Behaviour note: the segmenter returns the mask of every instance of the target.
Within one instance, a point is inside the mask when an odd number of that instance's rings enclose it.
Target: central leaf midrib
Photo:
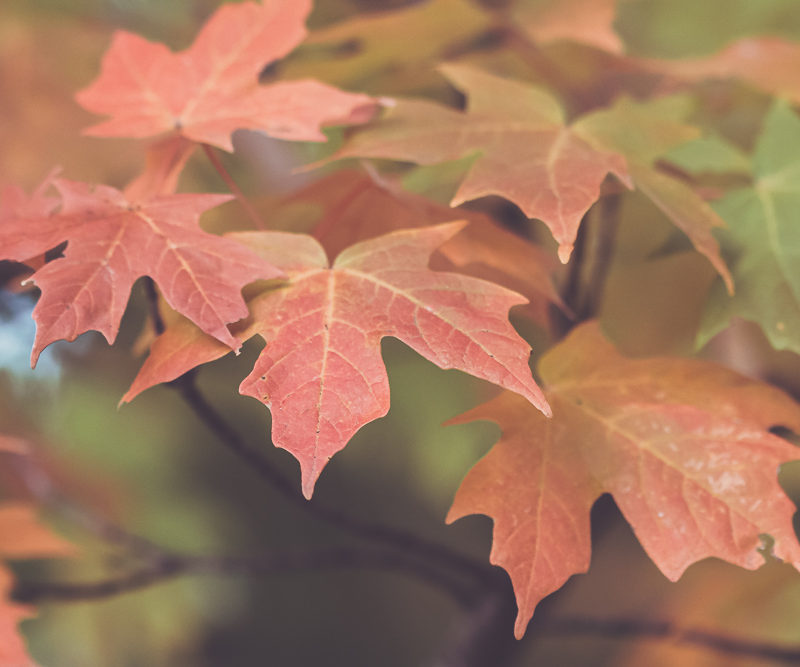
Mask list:
[[[331,326],[333,319],[335,299],[336,271],[328,271],[327,291],[326,298],[327,303],[322,320],[323,351],[319,373],[320,381],[317,402],[317,418],[311,472],[312,478],[316,478],[317,474],[318,453],[322,423],[322,406],[324,397],[326,372],[330,349],[331,333]]]
[[[775,260],[776,264],[779,268],[784,281],[788,286],[796,302],[800,302],[800,295],[798,295],[796,288],[790,278],[791,273],[790,268],[786,266],[782,255],[780,251],[780,243],[778,237],[778,217],[776,213],[775,208],[770,189],[763,187],[759,182],[754,189],[764,215],[765,228],[767,233],[768,247]]]
[[[688,474],[685,470],[666,458],[647,444],[651,441],[637,439],[634,435],[620,427],[614,422],[608,419],[601,413],[591,408],[589,404],[584,402],[578,407],[574,402],[570,401],[572,407],[582,411],[602,425],[607,431],[617,434],[634,446],[637,450],[646,452],[660,461],[671,470],[678,472],[681,477],[691,481],[701,487],[712,497],[723,503],[728,510],[738,516],[750,525],[755,525],[753,520],[731,505],[716,494],[707,486]],[[636,443],[643,442],[644,446]]]

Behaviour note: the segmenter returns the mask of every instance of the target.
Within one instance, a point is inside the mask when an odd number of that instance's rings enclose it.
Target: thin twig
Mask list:
[[[245,210],[248,216],[252,221],[257,229],[264,230],[267,228],[256,210],[236,183],[219,158],[212,146],[206,144],[202,144],[203,149],[212,165],[224,181],[239,202]]]
[[[523,648],[523,643],[515,639],[513,631],[517,608],[515,597],[508,578],[498,570],[496,574],[494,587],[490,589],[469,609],[455,620],[445,638],[432,667],[477,667],[509,665],[514,657]]]
[[[196,387],[194,373],[190,372],[171,383],[179,392],[193,412],[220,440],[229,450],[241,459],[257,474],[290,502],[315,518],[337,527],[355,537],[385,546],[392,546],[410,556],[414,556],[422,562],[434,561],[448,569],[458,570],[483,585],[495,568],[443,546],[402,530],[366,521],[320,503],[316,500],[306,501],[292,483],[260,452],[246,443],[239,434],[205,398]]]
[[[613,258],[618,221],[620,200],[618,195],[610,194],[602,197],[582,220],[577,235],[573,251],[568,266],[568,272],[561,291],[561,297],[573,315],[570,319],[562,315],[558,319],[558,338],[562,337],[576,325],[599,314],[607,278]]]
[[[63,495],[53,483],[47,472],[28,457],[13,457],[13,462],[20,478],[38,501],[53,508],[103,541],[124,548],[130,555],[144,563],[136,570],[121,577],[84,584],[35,584],[23,586],[22,596],[27,602],[44,597],[51,599],[90,599],[106,597],[132,590],[136,590],[181,574],[199,573],[222,574],[264,574],[328,568],[362,568],[401,572],[445,591],[461,606],[473,604],[477,590],[457,575],[427,562],[412,551],[406,552],[381,545],[292,551],[236,556],[202,556],[177,554],[145,538],[130,532]],[[273,470],[279,483],[284,484],[288,492],[292,492],[290,483]],[[231,437],[238,438],[238,434],[231,430]],[[221,428],[229,427],[220,419]],[[213,410],[211,418],[220,418]],[[262,466],[262,473],[268,470]]]
[[[419,567],[392,551],[357,548],[331,548],[312,551],[271,553],[259,555],[233,556],[167,556],[126,575],[94,582],[70,583],[46,582],[18,584],[12,593],[13,600],[34,605],[46,602],[72,602],[102,599],[138,590],[171,580],[180,575],[258,576],[334,569],[371,569],[396,572],[420,578]],[[585,616],[569,616],[551,619],[538,626],[537,632],[552,637],[556,636],[571,637],[585,635],[596,635],[605,639],[642,639],[669,640],[679,644],[692,645],[716,652],[739,657],[745,656],[794,664],[800,663],[800,647],[762,641],[742,639],[706,630],[679,627],[669,621],[623,618],[596,618]],[[449,593],[461,606],[469,606],[475,599],[457,583],[443,579],[438,571],[430,571],[427,581]],[[497,599],[492,598],[489,605],[476,608],[477,619],[494,614]],[[440,661],[441,665],[467,664],[462,656],[450,655]]]
[[[25,603],[87,601],[111,597],[166,582],[182,575],[251,576],[258,576],[327,570],[368,569],[398,573],[424,581],[448,594],[463,608],[474,603],[474,592],[454,577],[443,576],[438,568],[422,568],[419,563],[391,550],[359,547],[338,547],[313,550],[274,552],[251,555],[200,556],[171,554],[166,552],[148,564],[126,574],[98,581],[73,583],[45,582],[18,584],[12,595],[15,600]]]
[[[575,304],[577,319],[582,321],[598,315],[602,304],[602,300],[616,245],[615,241],[619,224],[620,198],[619,194],[610,194],[602,197],[591,210],[585,223],[591,226],[587,230],[590,234],[585,259],[586,267],[583,290],[580,303]]]

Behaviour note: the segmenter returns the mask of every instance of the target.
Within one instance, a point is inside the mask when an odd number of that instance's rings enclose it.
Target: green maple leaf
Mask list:
[[[759,323],[774,348],[800,351],[800,228],[797,223],[800,206],[800,120],[786,103],[776,102],[767,116],[752,159],[753,185],[732,191],[713,206],[729,226],[720,236],[729,258],[737,288],[735,296],[729,297],[719,283],[713,286],[697,343],[703,344],[726,327],[735,316]]]

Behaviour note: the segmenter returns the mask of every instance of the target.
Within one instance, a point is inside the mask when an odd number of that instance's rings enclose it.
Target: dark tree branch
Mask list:
[[[240,556],[210,556],[164,555],[150,564],[125,575],[94,582],[70,583],[46,582],[18,584],[12,593],[13,599],[21,603],[72,602],[97,600],[139,590],[186,575],[243,576],[262,576],[324,570],[369,569],[404,574],[419,580],[421,573],[418,564],[393,551],[358,548],[332,548],[308,551],[292,551]],[[537,626],[536,636],[567,637],[594,635],[607,639],[649,639],[675,642],[737,657],[750,657],[792,664],[800,663],[800,647],[731,637],[725,634],[690,628],[682,628],[666,621],[623,618],[596,618],[585,616],[568,616],[549,620]],[[435,663],[436,667],[478,667],[487,664],[504,664],[497,650],[510,657],[518,646],[512,635],[514,608],[507,591],[496,590],[477,600],[458,583],[443,578],[438,570],[431,570],[423,578],[446,593],[469,611],[454,630],[453,640]],[[504,638],[501,648],[494,641],[499,635]]]
[[[220,439],[222,443],[287,500],[313,517],[338,528],[354,537],[385,547],[392,547],[423,562],[437,563],[447,571],[458,571],[483,586],[494,570],[490,565],[482,563],[439,544],[398,529],[366,521],[322,504],[318,500],[306,501],[295,486],[280,472],[274,467],[266,456],[246,443],[240,435],[205,398],[197,388],[194,379],[194,374],[190,372],[172,383],[199,420]]]
[[[19,476],[36,499],[44,505],[49,506],[102,541],[124,548],[128,554],[143,563],[130,573],[104,581],[75,584],[22,584],[15,594],[20,601],[35,602],[45,599],[84,600],[107,597],[143,588],[182,574],[204,574],[253,575],[324,569],[368,569],[398,572],[413,577],[447,593],[461,606],[471,606],[476,598],[476,587],[456,574],[428,562],[412,551],[408,553],[390,546],[376,546],[341,547],[313,550],[298,550],[234,556],[203,556],[179,554],[128,531],[63,495],[52,482],[47,472],[26,456],[14,461]]]
[[[340,547],[314,550],[298,550],[247,555],[204,556],[173,554],[165,551],[149,563],[127,574],[94,582],[66,583],[55,582],[21,583],[13,590],[12,597],[19,602],[28,603],[86,601],[101,599],[135,591],[185,575],[250,576],[261,576],[312,571],[353,569],[383,571],[406,575],[425,582],[449,595],[460,606],[466,607],[473,604],[475,597],[472,589],[453,577],[445,575],[437,568],[425,567],[417,561],[391,550],[359,547]]]
[[[571,257],[567,266],[568,270],[561,291],[561,297],[572,313],[571,318],[556,310],[556,330],[557,338],[561,338],[578,324],[598,315],[614,251],[620,200],[618,194],[609,194],[602,197],[584,217],[580,225]]]
[[[551,636],[556,635],[566,636],[595,635],[605,638],[632,639],[650,639],[669,640],[677,643],[696,646],[717,652],[739,657],[751,657],[794,664],[800,663],[800,647],[731,637],[724,634],[703,630],[680,627],[667,621],[623,618],[602,619],[583,616],[569,616],[550,619],[538,626],[538,634]]]
[[[599,315],[606,282],[613,258],[619,220],[620,198],[619,194],[607,194],[599,199],[593,208],[584,224],[591,225],[586,260],[587,265],[585,283],[581,302],[575,304],[578,322]]]
[[[515,597],[507,576],[496,569],[492,587],[456,620],[445,639],[433,667],[484,667],[488,665],[507,665],[520,649],[522,643],[515,639],[513,632],[517,608]]]

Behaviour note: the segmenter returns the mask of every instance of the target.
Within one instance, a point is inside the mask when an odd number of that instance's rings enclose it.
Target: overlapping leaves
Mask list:
[[[476,278],[429,270],[430,253],[460,230],[464,223],[447,223],[439,226],[395,232],[347,247],[330,266],[322,246],[310,236],[273,232],[238,233],[234,235],[286,272],[289,283],[269,288],[248,302],[253,316],[240,335],[244,338],[258,333],[267,343],[249,376],[241,383],[240,392],[255,397],[269,407],[273,416],[272,443],[291,452],[301,463],[303,493],[309,498],[320,472],[332,455],[343,448],[359,427],[387,413],[389,406],[389,386],[379,346],[383,336],[395,336],[441,368],[456,368],[516,392],[548,415],[549,409],[527,366],[530,349],[506,319],[509,309],[525,300],[512,291]],[[123,400],[128,400],[148,386],[173,379],[202,362],[219,358],[229,351],[185,324],[168,330],[154,343],[150,356]]]
[[[796,448],[767,430],[777,424],[800,430],[800,407],[784,393],[709,362],[675,358],[629,359],[622,356],[603,338],[596,323],[581,326],[543,357],[539,369],[554,416],[550,421],[508,392],[456,419],[458,423],[480,419],[496,421],[504,432],[501,441],[467,474],[447,519],[453,520],[470,513],[484,513],[495,521],[491,561],[505,568],[512,578],[519,606],[516,633],[521,636],[538,602],[574,574],[588,569],[590,553],[589,511],[600,494],[610,493],[650,557],[668,578],[676,580],[690,564],[711,555],[753,570],[762,563],[762,534],[772,537],[774,555],[800,568],[800,548],[791,521],[796,508],[777,483],[778,465],[799,457]]]
[[[54,183],[62,198],[60,211],[47,215],[53,204],[38,193],[31,202],[21,203],[0,218],[0,258],[25,262],[67,241],[64,256],[46,264],[30,278],[43,291],[34,311],[37,332],[32,354],[33,365],[44,347],[59,339],[72,340],[88,330],[99,330],[111,344],[115,340],[133,283],[142,275],[152,276],[170,304],[198,326],[230,347],[237,348],[240,342],[230,334],[226,325],[247,316],[248,311],[240,292],[244,285],[260,277],[276,277],[283,274],[239,243],[201,231],[197,222],[201,212],[231,199],[227,195],[187,194],[157,196],[140,202],[130,201],[119,191],[108,186],[91,187],[82,183],[57,178]]]
[[[713,287],[698,342],[704,343],[727,326],[734,316],[758,322],[774,347],[800,352],[800,233],[797,223],[797,212],[800,207],[800,119],[786,104],[777,102],[768,113],[752,159],[753,182],[751,186],[731,190],[714,207],[729,225],[723,237],[731,259],[731,263],[737,286],[737,293],[731,297],[718,286]]]
[[[595,148],[565,124],[563,112],[555,98],[538,88],[492,75],[467,66],[446,65],[440,69],[450,81],[468,94],[468,113],[462,113],[427,101],[401,100],[376,124],[355,136],[337,155],[398,159],[426,165],[478,154],[451,202],[453,206],[490,194],[502,195],[517,204],[528,217],[541,219],[547,224],[559,245],[559,255],[564,263],[569,259],[581,219],[600,194],[600,184],[610,172],[630,186],[625,159],[618,153]]]

